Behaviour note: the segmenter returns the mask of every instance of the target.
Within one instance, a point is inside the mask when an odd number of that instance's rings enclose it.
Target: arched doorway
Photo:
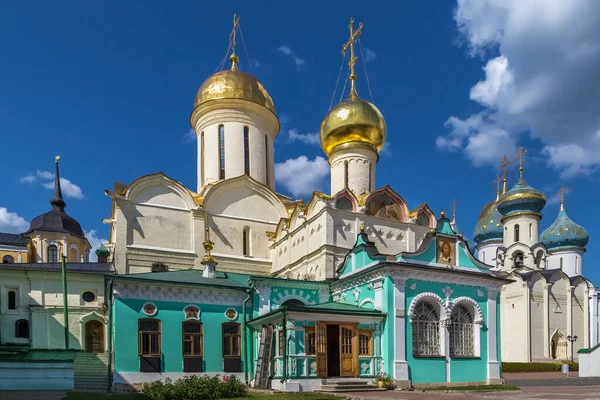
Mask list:
[[[550,354],[552,359],[557,360],[567,360],[567,349],[568,345],[566,340],[557,328],[551,339],[551,348]]]
[[[89,320],[85,325],[85,351],[92,353],[104,353],[105,349],[104,330],[104,324],[97,320]]]
[[[282,305],[282,306],[297,307],[301,307],[305,306],[305,303],[300,300],[296,299],[287,299]]]

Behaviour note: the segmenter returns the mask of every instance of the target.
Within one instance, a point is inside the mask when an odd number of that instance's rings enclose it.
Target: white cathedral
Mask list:
[[[386,140],[387,130],[384,118],[375,105],[358,97],[353,68],[350,73],[351,87],[349,97],[325,114],[320,129],[321,145],[331,167],[329,193],[314,192],[309,201],[295,200],[277,192],[275,185],[274,146],[280,127],[273,100],[262,83],[255,77],[238,69],[238,59],[234,52],[230,58],[232,68],[215,73],[206,79],[197,92],[190,121],[197,136],[197,186],[194,190],[160,172],[142,176],[129,184],[115,183],[113,191],[105,191],[112,200],[112,215],[105,222],[110,223],[110,260],[119,274],[195,268],[201,269],[206,229],[210,229],[219,270],[309,280],[335,280],[337,268],[353,246],[362,226],[381,254],[390,255],[417,251],[427,233],[436,227],[436,217],[426,203],[410,208],[402,197],[387,185],[378,187],[375,178],[379,153]],[[528,186],[522,178],[522,168],[519,180],[512,189],[506,191],[506,180],[501,194],[482,211],[475,233],[476,250],[479,260],[498,270],[509,272],[513,283],[504,287],[501,293],[502,339],[502,361],[569,359],[572,350],[589,347],[597,342],[597,319],[591,320],[590,299],[595,293],[592,283],[582,277],[583,255],[588,239],[586,231],[568,219],[562,209],[555,223],[539,236],[539,223],[545,202],[544,194]],[[572,347],[567,337],[579,337]]]

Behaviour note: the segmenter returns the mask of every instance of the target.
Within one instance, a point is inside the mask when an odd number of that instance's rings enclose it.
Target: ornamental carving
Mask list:
[[[219,289],[212,289],[184,287],[178,286],[166,286],[159,284],[149,284],[125,283],[116,281],[114,285],[113,290],[113,295],[117,298],[125,298],[145,300],[179,302],[201,304],[215,304],[226,305],[241,304],[245,297],[245,293],[238,291]]]

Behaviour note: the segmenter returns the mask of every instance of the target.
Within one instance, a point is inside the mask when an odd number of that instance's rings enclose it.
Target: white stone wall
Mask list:
[[[520,216],[510,217],[503,219],[504,231],[504,246],[508,247],[516,242],[515,237],[515,225],[519,224],[519,238],[518,242],[522,243],[530,247],[539,242],[539,217],[534,215],[518,215]]]
[[[336,152],[330,159],[331,173],[331,195],[335,195],[345,188],[345,170],[347,164],[348,174],[348,179],[347,188],[357,195],[367,192],[371,192],[375,187],[375,175],[377,159],[377,152],[365,149],[350,149]]]
[[[502,246],[502,241],[488,241],[476,246],[478,251],[477,256],[478,260],[491,266],[496,268],[496,256],[498,247]]]
[[[570,277],[583,275],[583,259],[584,249],[580,248],[570,248],[572,249],[557,251],[552,251],[547,258],[547,263],[548,269],[562,269]]]
[[[501,319],[502,361],[511,362],[529,362],[528,339],[529,328],[528,321],[528,309],[529,305],[528,290],[522,281],[519,280],[503,287],[501,293]]]
[[[544,306],[544,282],[541,276],[534,276],[529,283],[530,293],[529,299],[530,301],[531,319],[530,323],[531,327],[531,357],[532,361],[541,360],[545,359],[545,346],[547,346],[546,342],[544,339],[544,321],[545,317]]]

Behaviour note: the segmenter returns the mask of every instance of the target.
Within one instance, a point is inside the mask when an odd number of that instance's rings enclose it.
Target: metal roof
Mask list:
[[[0,245],[6,245],[22,247],[26,247],[29,241],[29,239],[25,237],[20,234],[8,233],[0,232]]]
[[[93,263],[90,262],[86,263],[67,263],[66,266],[67,271],[73,273],[102,274],[109,274],[107,275],[115,274],[115,270],[112,263]],[[22,270],[31,271],[54,272],[60,272],[62,267],[60,263],[9,263],[7,264],[0,264],[0,270]]]
[[[249,285],[247,281],[250,277],[249,275],[224,272],[217,272],[215,278],[207,278],[203,277],[203,270],[195,269],[190,269],[186,270],[181,270],[162,272],[154,272],[120,275],[116,279],[139,280],[165,282],[183,284],[195,284],[228,287],[238,289],[249,289]]]

